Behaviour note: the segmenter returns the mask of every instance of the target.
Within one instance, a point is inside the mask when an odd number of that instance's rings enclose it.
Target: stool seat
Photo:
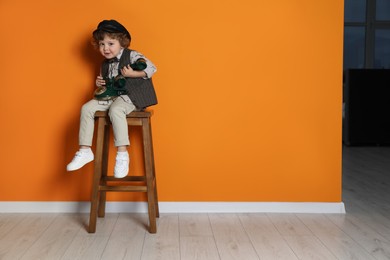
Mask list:
[[[142,128],[143,150],[144,167],[145,173],[143,176],[134,176],[130,175],[123,178],[116,178],[107,174],[108,167],[109,137],[110,132],[109,127],[111,123],[107,111],[97,111],[95,114],[95,120],[97,120],[97,132],[95,158],[93,182],[91,201],[91,205],[90,218],[88,230],[89,233],[96,233],[96,227],[97,217],[104,217],[105,213],[106,196],[106,192],[143,192],[147,193],[148,210],[149,220],[149,233],[156,233],[157,230],[156,219],[159,215],[155,169],[151,127],[151,117],[153,114],[153,110],[134,111],[126,116],[128,126],[139,126]]]

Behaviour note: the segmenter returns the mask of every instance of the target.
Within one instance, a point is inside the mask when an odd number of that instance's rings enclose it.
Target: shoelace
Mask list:
[[[128,163],[128,159],[126,158],[116,158],[116,167],[121,168],[121,169],[126,168]]]
[[[116,159],[117,163],[122,164],[126,164],[127,162],[127,160],[125,159]]]
[[[82,157],[83,152],[77,151],[74,158],[73,157],[73,161],[75,161],[81,159]]]
[[[77,153],[76,151],[75,157],[73,158],[73,162],[74,161],[82,157],[82,154],[79,150]]]

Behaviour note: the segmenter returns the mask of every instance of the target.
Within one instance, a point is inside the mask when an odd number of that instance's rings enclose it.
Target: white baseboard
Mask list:
[[[159,202],[159,207],[160,213],[338,213],[345,214],[345,207],[343,202],[332,203],[316,202]],[[90,209],[90,202],[13,202],[0,202],[0,213],[89,213]],[[106,207],[106,213],[147,213],[147,202],[107,202]]]

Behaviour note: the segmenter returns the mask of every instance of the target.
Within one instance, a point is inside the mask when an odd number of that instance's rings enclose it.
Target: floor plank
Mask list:
[[[70,245],[65,252],[63,257],[60,259],[67,260],[102,259],[103,252],[105,249],[109,241],[111,235],[117,222],[119,214],[107,214],[105,218],[98,218],[97,223],[97,228],[96,233],[92,234],[88,233],[86,229],[80,229],[78,233]],[[86,223],[89,221],[89,214],[83,214],[83,222]]]
[[[216,244],[214,239],[208,214],[180,214],[179,217],[180,241],[180,251],[182,260],[211,260],[220,259],[219,256]]]
[[[83,227],[81,220],[81,216],[78,214],[58,214],[55,218],[46,229],[41,229],[44,231],[28,250],[26,251],[20,259],[26,260],[37,259],[60,259],[64,254],[69,245],[70,245],[77,234]]]
[[[211,225],[208,214],[204,214],[199,213],[201,214],[180,214],[179,217],[179,221],[180,235],[181,237],[190,236],[201,236],[199,237],[208,236],[213,236],[213,232],[211,226]]]
[[[355,240],[362,247],[377,259],[390,259],[390,242],[373,229],[366,224],[366,223],[351,215],[329,215],[328,218],[347,234]]]
[[[214,238],[205,236],[206,237],[189,236],[191,237],[180,237],[180,246],[181,260],[215,260],[220,259],[217,247],[216,246]]]
[[[376,259],[372,256],[351,237],[348,235],[332,222],[323,214],[297,214],[297,216],[311,231],[332,253],[338,259],[346,259],[367,260]]]
[[[110,235],[109,239],[105,248],[101,259],[105,259],[109,260],[116,259],[140,259],[142,252],[142,248],[144,244],[145,236],[147,229],[146,225],[147,221],[147,214],[120,214]]]
[[[210,214],[210,219],[211,225],[219,254],[221,259],[244,259],[248,260],[255,259],[260,259],[253,246],[238,217],[236,214]]]
[[[160,218],[158,220],[157,230],[159,231],[155,234],[146,233],[144,244],[142,252],[141,260],[163,260],[168,259],[173,260],[180,259],[180,246],[179,229],[179,225],[178,214],[160,214]]]
[[[5,226],[13,226],[13,228],[4,234],[0,239],[0,259],[4,260],[8,259],[12,260],[16,259],[20,259],[25,253],[42,235],[55,219],[57,216],[57,214],[3,214],[1,217],[6,219],[7,225]],[[14,220],[13,222],[11,218]]]
[[[267,213],[267,215],[270,219],[273,224],[282,236],[308,236],[312,235],[312,232],[293,214],[285,214]]]
[[[316,236],[312,235],[304,235],[296,236],[288,235],[283,237],[284,238],[297,256],[300,259],[312,260],[313,259],[324,260],[337,259],[336,256],[331,253],[329,249],[325,247],[322,243]]]
[[[5,237],[7,233],[11,232],[11,230],[17,226],[23,219],[27,217],[27,214],[20,214],[14,213],[16,214],[8,213],[3,213],[1,214],[0,215],[0,243],[3,237]]]
[[[293,214],[267,214],[276,228],[287,242],[290,247],[299,259],[336,259],[329,249],[324,246],[324,245],[302,221],[297,217]]]
[[[275,227],[266,214],[239,214],[240,221],[242,222],[243,226],[251,241],[257,253],[261,259],[275,260],[279,259],[281,260],[290,259],[288,260],[298,259],[297,257],[284,239]]]

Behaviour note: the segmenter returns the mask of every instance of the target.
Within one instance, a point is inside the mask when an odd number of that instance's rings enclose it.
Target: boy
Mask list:
[[[105,58],[101,67],[101,73],[96,79],[96,85],[98,88],[95,92],[95,98],[83,105],[81,111],[79,135],[79,150],[73,159],[67,166],[67,171],[72,171],[77,170],[93,160],[94,156],[91,149],[94,129],[94,115],[96,111],[108,111],[109,116],[113,127],[114,139],[114,144],[117,148],[116,162],[113,175],[117,178],[124,178],[128,173],[130,160],[126,147],[130,145],[128,133],[128,127],[126,119],[126,115],[137,109],[143,109],[149,106],[157,104],[157,98],[152,84],[141,84],[151,80],[152,75],[156,72],[156,68],[154,64],[139,52],[128,49],[131,39],[130,34],[124,26],[115,20],[105,20],[100,22],[97,28],[93,33],[92,43]],[[137,67],[136,64],[142,65]]]

